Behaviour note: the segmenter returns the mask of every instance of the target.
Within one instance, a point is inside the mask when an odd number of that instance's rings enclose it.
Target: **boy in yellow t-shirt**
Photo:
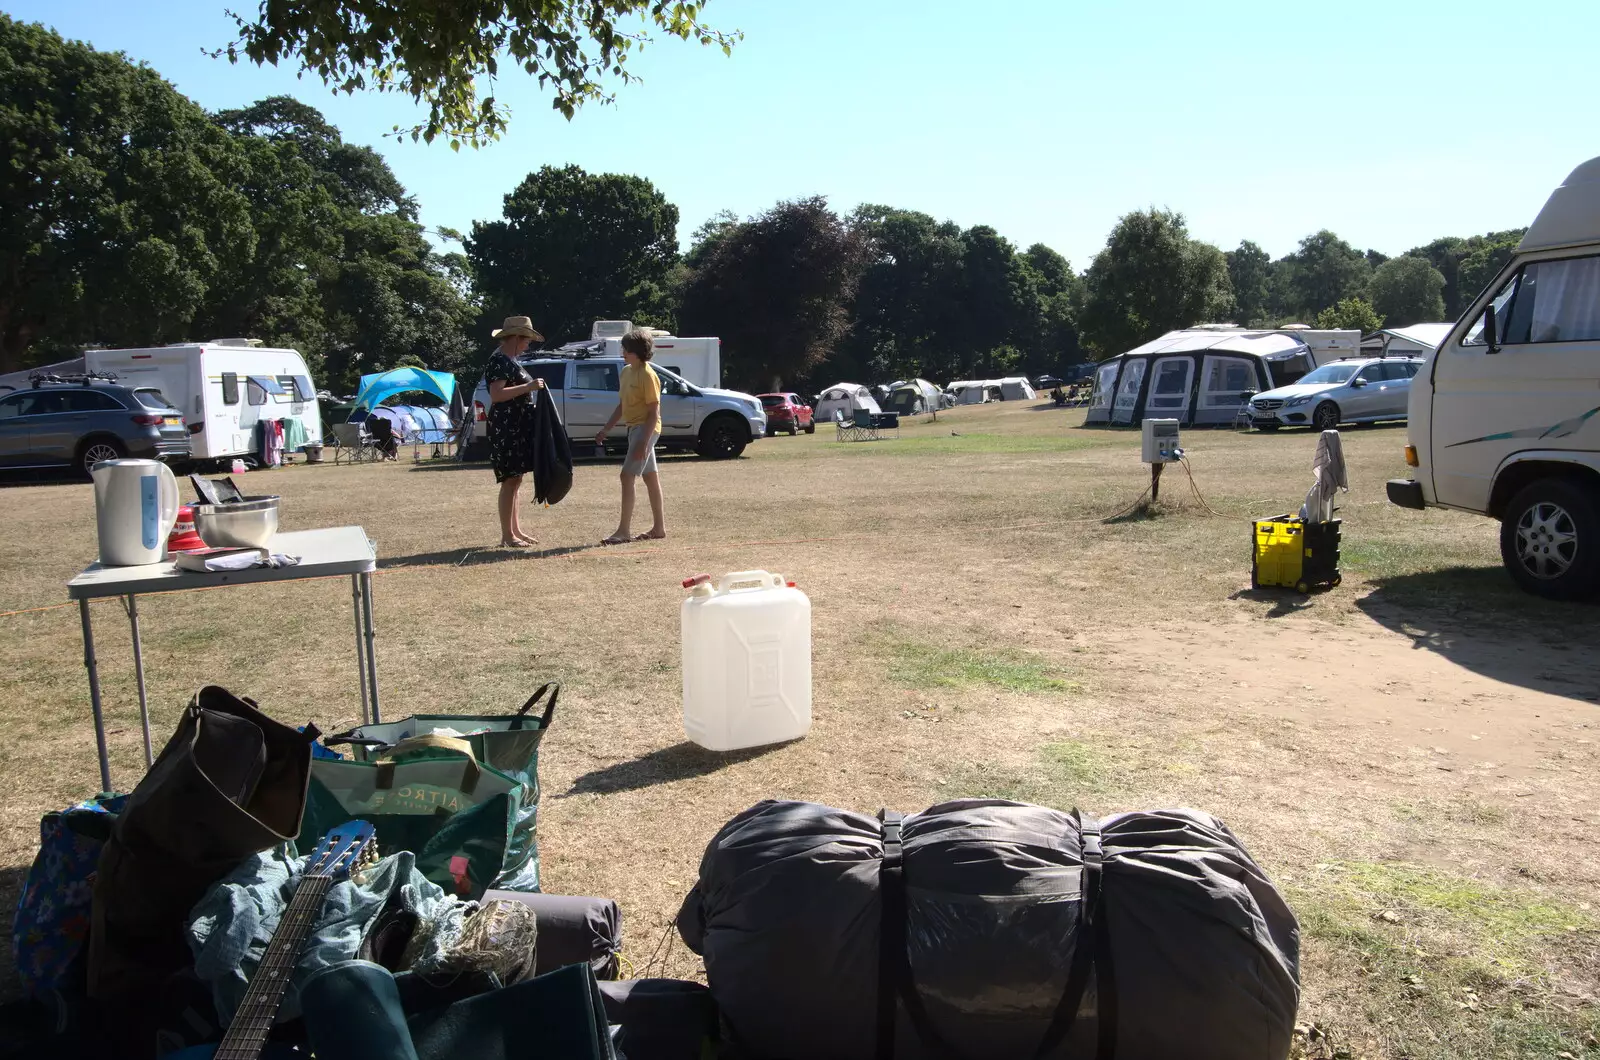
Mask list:
[[[621,514],[616,532],[603,540],[602,544],[618,544],[633,540],[665,539],[664,506],[655,453],[662,426],[660,412],[661,390],[660,379],[649,363],[653,354],[653,341],[648,332],[634,328],[621,338],[621,347],[626,366],[621,373],[619,404],[596,437],[597,444],[603,445],[607,434],[620,420],[627,425],[628,451],[621,472]],[[635,536],[630,531],[635,499],[635,478],[643,477],[647,489],[653,520],[651,530]]]

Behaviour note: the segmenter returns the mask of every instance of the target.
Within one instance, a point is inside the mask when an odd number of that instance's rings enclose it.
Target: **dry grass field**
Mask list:
[[[1166,474],[1160,505],[1121,514],[1148,483],[1134,433],[1081,428],[1082,412],[1012,403],[948,411],[889,442],[838,444],[830,433],[760,440],[738,462],[664,459],[670,535],[665,542],[598,548],[615,519],[616,465],[582,464],[570,498],[523,520],[543,544],[534,554],[495,549],[494,485],[486,467],[449,464],[297,467],[251,475],[251,491],[281,493],[285,530],[360,523],[378,543],[378,662],[385,714],[510,710],[545,678],[567,685],[544,755],[541,841],[547,890],[617,897],[635,972],[695,976],[699,964],[667,930],[708,838],[733,813],[767,796],[912,810],[958,795],[997,794],[1099,812],[1177,803],[1224,818],[1290,897],[1304,928],[1301,1056],[1314,1057],[1581,1057],[1600,1049],[1600,745],[1600,608],[1535,601],[1515,591],[1499,567],[1494,523],[1454,513],[1399,511],[1384,501],[1383,479],[1399,473],[1403,429],[1349,430],[1343,586],[1313,598],[1249,589],[1249,519],[1296,509],[1309,483],[1314,436],[1200,431],[1185,435],[1203,504],[1179,468]],[[256,698],[276,716],[333,730],[355,721],[357,695],[348,583],[338,580],[148,598],[140,607],[158,742],[195,688],[213,681]],[[766,751],[716,756],[685,743],[679,718],[678,611],[684,575],[756,568],[793,577],[814,601],[814,729],[807,739]],[[7,796],[0,810],[0,901],[10,902],[36,843],[38,816],[94,792],[94,755],[76,609],[60,607],[0,617],[0,745]],[[0,612],[64,602],[64,583],[95,551],[91,491],[87,485],[27,485],[0,491]],[[141,757],[127,629],[118,604],[94,605],[118,784],[133,784]]]

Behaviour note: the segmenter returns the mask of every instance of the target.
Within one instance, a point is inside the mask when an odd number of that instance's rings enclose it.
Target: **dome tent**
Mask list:
[[[856,411],[863,410],[877,414],[882,411],[867,386],[851,383],[837,383],[823,390],[814,410],[814,422],[823,423],[834,421],[836,411],[843,412],[845,420],[853,419]]]
[[[893,386],[889,395],[888,404],[891,410],[902,415],[909,415],[935,411],[940,408],[940,400],[941,392],[938,387],[926,380],[918,378]]]

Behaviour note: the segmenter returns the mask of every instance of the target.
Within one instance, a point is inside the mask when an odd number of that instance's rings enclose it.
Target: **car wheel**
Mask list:
[[[1312,417],[1312,425],[1320,430],[1330,430],[1337,429],[1341,421],[1341,413],[1339,408],[1334,402],[1325,402],[1317,406]]]
[[[702,456],[718,459],[730,459],[738,457],[747,445],[746,431],[741,429],[740,423],[730,415],[720,415],[712,419],[703,429],[697,452]]]
[[[93,438],[81,444],[78,457],[77,465],[84,477],[90,477],[95,464],[103,461],[123,458],[127,453],[126,447],[116,440],[108,438]]]
[[[805,426],[805,432],[809,435],[815,433],[816,428],[814,420]]]
[[[799,432],[798,426],[792,424],[789,430],[789,435],[792,437],[797,436]]]
[[[1542,479],[1523,488],[1513,499],[1502,517],[1500,541],[1503,562],[1515,581],[1528,592],[1551,599],[1572,600],[1588,598],[1600,590],[1600,508],[1593,491],[1561,479]]]

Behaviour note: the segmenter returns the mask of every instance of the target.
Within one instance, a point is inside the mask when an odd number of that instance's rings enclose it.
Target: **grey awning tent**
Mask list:
[[[1228,425],[1249,395],[1270,389],[1304,373],[1315,363],[1309,347],[1299,337],[1281,332],[1200,328],[1170,332],[1123,354],[1100,363],[1094,371],[1094,387],[1086,423],[1137,426],[1147,417],[1175,418],[1185,425]]]

